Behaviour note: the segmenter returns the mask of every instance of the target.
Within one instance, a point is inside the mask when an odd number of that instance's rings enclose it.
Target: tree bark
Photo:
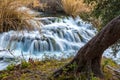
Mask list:
[[[64,70],[64,68],[67,68],[67,73],[68,73],[72,72],[73,74],[73,70],[75,73],[85,73],[85,74],[88,79],[89,80],[90,80],[90,74],[92,73],[97,77],[101,78],[102,80],[104,77],[104,76],[101,69],[101,60],[103,52],[110,46],[116,42],[120,37],[120,16],[119,16],[115,18],[104,27],[98,34],[94,37],[85,45],[80,49],[72,61],[63,67],[58,70],[54,72],[53,76],[56,77],[62,74]],[[77,66],[74,70],[70,67],[68,66],[73,65],[74,65],[74,62]]]

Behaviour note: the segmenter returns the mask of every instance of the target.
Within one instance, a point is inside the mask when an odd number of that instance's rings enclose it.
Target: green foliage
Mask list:
[[[91,13],[91,15],[93,18],[93,20],[97,19],[97,23],[100,23],[100,25],[96,24],[98,25],[94,25],[96,26],[98,30],[100,30],[109,22],[114,18],[120,15],[120,0],[84,0],[86,3],[90,5],[90,4],[95,6],[93,8],[93,9]],[[112,52],[110,52],[114,55],[112,56],[116,56],[116,52],[117,54],[120,49],[120,41],[116,43],[117,44],[112,45]]]
[[[20,66],[21,69],[27,68],[31,65],[30,62],[28,62],[24,60],[22,60]],[[10,71],[14,70],[16,68],[15,64],[11,64],[7,66],[7,70]]]
[[[71,73],[67,74],[67,69],[64,69],[64,73],[59,77],[57,78],[53,78],[51,75],[54,71],[58,69],[70,61],[71,61],[72,58],[58,60],[51,58],[53,59],[48,59],[48,57],[45,61],[45,59],[42,61],[30,59],[29,60],[28,62],[24,60],[20,62],[22,63],[14,66],[14,64],[9,65],[7,70],[1,72],[0,70],[0,80],[9,80],[10,77],[11,79],[12,80],[18,80],[16,79],[23,80],[49,80],[48,78],[50,78],[52,80],[87,80],[84,74],[85,73],[77,73],[79,74],[73,73],[75,74]],[[118,66],[112,59],[103,58],[102,61],[102,66],[104,66],[104,68],[102,68],[104,72],[105,78],[105,80],[111,80],[109,79],[113,80],[113,77],[115,77],[109,68],[107,68],[107,64],[108,65],[114,68],[118,69],[119,68],[119,64]],[[91,73],[90,76],[91,74],[91,80],[100,80]],[[77,66],[75,62],[74,64],[69,66],[71,68],[75,69]],[[114,80],[118,80],[120,79],[116,79]]]
[[[115,76],[114,72],[115,71],[113,71],[107,67],[109,66],[115,69],[118,69],[120,67],[116,62],[111,59],[105,58],[103,58],[102,61],[102,69],[104,73],[105,77],[105,80],[108,80],[110,79],[113,80],[111,79],[114,73]],[[116,79],[114,80],[118,80],[120,79]]]
[[[5,78],[10,74],[7,73],[3,73],[5,74],[0,74],[0,80]]]
[[[109,58],[110,59],[106,58],[103,58],[102,61],[102,67],[104,67],[104,69],[107,65],[111,65],[110,66],[115,68],[119,68],[118,64],[116,62]]]
[[[16,65],[13,64],[11,64],[7,66],[7,70],[10,71],[14,70],[14,66]]]
[[[24,60],[21,62],[21,67],[22,69],[26,68],[30,66],[30,63]]]
[[[119,11],[120,7],[120,0],[83,0],[87,3],[93,5],[95,5],[92,12],[92,16],[96,17],[98,20],[100,18],[102,21],[102,25],[100,26],[104,26],[110,21],[117,16],[120,15],[120,9]]]

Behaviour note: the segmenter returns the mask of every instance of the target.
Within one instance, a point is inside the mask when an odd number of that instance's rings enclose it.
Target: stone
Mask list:
[[[51,13],[64,12],[61,6],[61,0],[39,0],[40,6],[38,8],[38,6],[35,8],[33,8],[39,11],[42,11],[47,13]],[[40,10],[40,8],[41,8],[41,9]]]

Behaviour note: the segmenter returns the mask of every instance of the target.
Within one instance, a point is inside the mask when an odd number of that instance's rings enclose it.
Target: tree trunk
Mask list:
[[[89,80],[90,80],[90,75],[92,72],[95,76],[103,79],[104,78],[103,74],[101,70],[101,58],[103,53],[106,49],[117,41],[120,37],[120,16],[114,19],[105,26],[102,30],[85,45],[80,49],[72,61],[63,67],[56,71],[55,71],[53,76],[56,77],[62,74],[64,70],[64,68],[67,68],[67,73],[68,73],[72,72],[73,74],[73,70],[76,72],[74,73],[85,73],[85,74],[88,79]],[[73,69],[72,68],[68,66],[73,65],[74,65],[74,63],[78,66],[74,68],[76,69]]]

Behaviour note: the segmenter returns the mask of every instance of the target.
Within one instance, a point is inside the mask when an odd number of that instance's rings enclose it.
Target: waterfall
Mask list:
[[[43,20],[41,21],[45,24],[42,24],[41,30],[26,31],[13,31],[5,32],[0,34],[0,68],[1,66],[0,70],[4,68],[11,62],[8,61],[14,61],[14,56],[16,56],[16,58],[23,58],[23,55],[26,60],[30,58],[31,57],[36,59],[37,58],[41,59],[45,57],[43,56],[46,55],[53,56],[57,58],[63,57],[67,57],[72,54],[73,55],[75,55],[80,48],[84,45],[93,37],[94,37],[97,32],[95,28],[91,25],[93,24],[84,21],[83,22],[81,18],[77,17],[74,19],[70,17],[66,18],[67,17],[61,18],[52,17],[50,20],[50,18],[38,19],[39,20]],[[117,54],[117,58],[113,58],[113,55],[110,55],[111,50],[110,47],[107,51],[106,49],[104,56],[107,56],[112,58],[115,60],[120,60],[119,54]],[[39,27],[39,25],[35,24],[35,22],[32,23],[32,20],[31,23],[32,24],[35,26]],[[11,53],[8,51],[9,49],[11,52]],[[119,51],[118,53],[120,53]]]
[[[92,27],[92,24],[83,21],[78,17],[75,19],[69,17],[67,18],[66,17],[62,18],[42,19],[40,20],[43,20],[45,24],[42,24],[41,31],[40,33],[39,30],[29,31],[13,31],[5,32],[0,34],[0,47],[1,51],[3,49],[7,50],[6,49],[12,50],[14,56],[20,57],[22,52],[22,55],[24,55],[24,57],[29,58],[30,56],[33,57],[37,58],[41,58],[44,53],[48,54],[49,55],[63,56],[62,52],[63,53],[65,53],[64,56],[64,58],[66,54],[67,56],[69,52],[74,54],[74,52],[78,51],[80,48],[81,47],[87,42],[94,36],[95,36],[96,31],[95,28]],[[0,57],[2,60],[2,57],[11,57],[9,53],[7,52],[0,52]],[[40,26],[34,25],[38,27]],[[35,22],[32,23],[35,24]],[[5,55],[6,54],[8,55]]]
[[[60,20],[57,22],[59,20],[55,20],[53,23],[49,24],[44,24],[41,30],[41,32],[40,34],[38,30],[29,32],[25,31],[20,32],[16,31],[12,31],[6,32],[1,34],[0,45],[1,48],[6,49],[15,50],[19,50],[23,52],[29,52],[27,53],[37,54],[47,52],[55,52],[53,51],[60,52],[70,50],[77,50],[81,47],[80,44],[82,43],[84,44],[95,35],[95,30],[90,23],[84,22],[78,17],[75,19],[74,19],[70,17],[68,18],[64,18]],[[47,21],[48,23],[48,20]]]

